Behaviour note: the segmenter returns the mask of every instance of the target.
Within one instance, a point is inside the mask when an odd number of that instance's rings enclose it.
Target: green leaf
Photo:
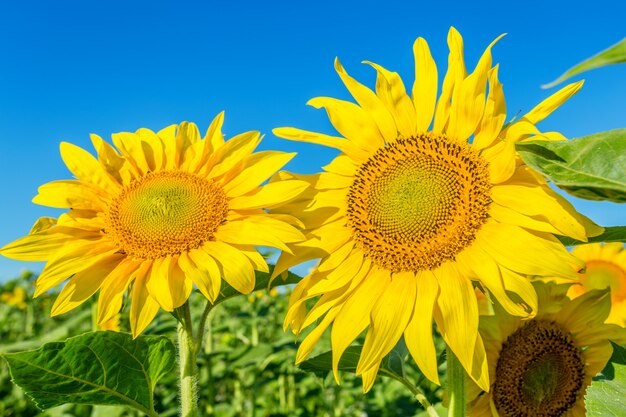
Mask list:
[[[615,226],[611,227],[605,227],[605,231],[600,235],[593,237],[589,237],[587,242],[580,241],[566,236],[555,236],[566,246],[575,246],[589,243],[604,242],[626,242],[626,226]]]
[[[298,365],[300,369],[306,372],[311,372],[323,378],[328,372],[332,371],[332,351],[329,351],[304,361]],[[359,345],[354,346],[349,346],[344,352],[339,363],[338,368],[341,371],[356,373],[357,366],[363,346]]]
[[[626,177],[625,173],[626,161],[626,129],[618,129],[566,141],[529,141],[516,144],[518,152],[526,164],[541,173],[558,187],[577,197],[592,200],[607,200],[620,203],[626,202]]]
[[[618,345],[613,344],[614,349],[612,358],[599,377],[596,377],[587,391],[585,399],[587,410],[587,416],[594,417],[611,417],[624,415],[624,410],[626,410],[626,398],[624,394],[626,391],[626,349]]]
[[[402,338],[391,352],[382,359],[378,375],[390,377],[396,379],[402,379],[405,377],[404,362],[408,351]],[[319,376],[323,377],[330,371],[332,371],[332,351],[329,351],[304,361],[298,365],[300,369],[307,372],[312,372]],[[347,348],[344,352],[338,366],[338,370],[352,373],[356,373],[357,366],[363,346],[361,345],[355,345]]]
[[[542,85],[542,88],[550,88],[573,76],[589,70],[613,64],[616,64],[626,62],[626,38],[621,40],[621,41],[605,50],[589,58],[569,69],[563,74],[555,80],[548,84]]]
[[[153,391],[158,380],[169,372],[175,362],[176,352],[171,340],[161,336],[141,336],[134,340],[126,333],[106,332],[93,332],[70,338],[63,342],[48,343],[36,350],[2,355],[9,364],[13,382],[24,390],[36,403],[40,408],[45,409],[67,403],[103,405],[125,405],[133,407],[150,416],[156,416],[153,406]]]

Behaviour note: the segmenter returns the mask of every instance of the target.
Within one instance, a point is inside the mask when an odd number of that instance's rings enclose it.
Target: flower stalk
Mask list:
[[[448,416],[451,417],[464,417],[466,413],[465,386],[465,375],[463,367],[459,360],[448,345],[446,345],[447,371],[449,399]]]
[[[179,322],[177,331],[178,337],[179,370],[180,380],[180,395],[181,417],[199,417],[197,398],[197,381],[198,371],[196,357],[197,356],[196,341],[194,340],[191,316],[188,301],[179,308]]]

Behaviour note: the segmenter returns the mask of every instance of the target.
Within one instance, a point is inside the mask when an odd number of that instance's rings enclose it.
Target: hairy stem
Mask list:
[[[446,346],[447,362],[448,387],[449,397],[449,402],[448,417],[464,417],[466,413],[465,384],[465,373],[462,365],[449,346]]]
[[[181,417],[199,417],[196,391],[198,370],[196,360],[197,351],[192,329],[191,316],[188,301],[184,305],[179,308],[180,318],[177,331],[178,335],[178,351],[179,359],[180,389]]]

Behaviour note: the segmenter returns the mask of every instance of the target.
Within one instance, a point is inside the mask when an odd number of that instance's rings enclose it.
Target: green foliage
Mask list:
[[[616,64],[626,62],[626,38],[621,40],[621,41],[605,50],[589,58],[569,69],[562,75],[552,82],[542,86],[542,88],[550,88],[560,83],[573,76],[589,70],[613,64]]]
[[[588,243],[603,242],[626,242],[626,226],[615,226],[613,227],[606,227],[604,232],[597,236],[588,238],[587,242],[577,240],[570,237],[562,236],[556,236],[565,246],[574,246]]]
[[[626,408],[626,398],[624,394],[626,391],[626,349],[613,343],[613,354],[611,359],[600,375],[596,377],[587,391],[585,399],[587,410],[587,416],[592,417],[611,417],[624,415]]]
[[[288,303],[290,285],[267,290],[267,274],[257,275],[257,291],[247,296],[235,296],[222,286],[221,304],[210,312],[204,346],[198,358],[199,371],[198,394],[201,415],[227,417],[335,417],[394,417],[400,415],[414,415],[422,409],[408,390],[399,383],[381,377],[366,396],[362,394],[361,379],[347,372],[342,374],[342,384],[338,386],[331,375],[322,378],[300,370],[294,363],[297,341],[293,334],[282,332],[282,322]],[[33,276],[29,274],[19,279],[0,284],[0,294],[19,286],[26,289],[26,308],[0,303],[0,353],[36,348],[45,343],[96,329],[91,321],[93,304],[88,302],[73,311],[55,318],[49,316],[51,306],[57,294],[50,292],[32,300]],[[24,391],[10,381],[9,368],[0,359],[0,417],[139,417],[145,415],[130,406],[97,406],[82,404],[67,404],[49,409],[42,413]],[[178,415],[178,372],[171,371],[162,378],[154,389],[154,408],[160,417],[174,417]],[[161,311],[144,333],[146,336],[165,335],[173,337],[176,333],[176,319],[170,314]],[[195,324],[200,320],[206,301],[198,292],[190,297],[192,318]],[[441,402],[442,388],[423,380],[422,385],[433,403]],[[407,378],[415,382],[421,377],[414,363],[405,363]],[[120,322],[123,331],[128,331],[128,305],[125,305]],[[320,353],[331,348],[327,337],[318,342]],[[271,286],[284,285],[282,278],[277,278]],[[298,277],[290,274],[285,282],[294,282]]]
[[[175,361],[176,352],[171,340],[161,336],[141,336],[135,340],[127,333],[105,332],[93,332],[70,338],[63,342],[48,343],[36,350],[2,355],[8,363],[14,382],[28,393],[41,408],[45,409],[68,403],[112,405],[128,405],[148,414],[155,415],[152,396],[156,382],[172,368]]]
[[[558,187],[577,197],[593,200],[607,200],[621,203],[626,202],[626,177],[623,172],[626,165],[626,129],[617,129],[567,141],[529,141],[516,144],[517,150],[525,163],[541,173]]]

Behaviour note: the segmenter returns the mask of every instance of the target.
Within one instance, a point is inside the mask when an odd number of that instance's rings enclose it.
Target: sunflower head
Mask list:
[[[326,97],[313,98],[308,104],[326,110],[337,136],[286,127],[273,130],[278,137],[332,147],[341,152],[321,173],[307,176],[284,174],[284,178],[301,179],[312,186],[296,200],[273,212],[294,214],[304,222],[306,240],[289,246],[293,252],[280,255],[274,275],[304,260],[319,258],[321,263],[299,283],[292,294],[285,324],[298,333],[313,323],[319,323],[301,343],[297,360],[304,360],[323,333],[330,326],[335,376],[341,354],[362,332],[367,331],[357,371],[363,378],[365,391],[371,387],[382,359],[403,336],[410,352],[426,376],[437,383],[437,364],[431,324],[434,319],[442,336],[471,376],[485,389],[489,388],[485,354],[478,330],[478,308],[473,282],[502,304],[509,314],[531,318],[537,310],[537,295],[527,275],[575,278],[584,265],[565,250],[552,234],[572,236],[582,240],[603,230],[575,211],[566,200],[551,190],[543,179],[522,163],[515,150],[515,143],[529,139],[566,140],[556,132],[541,133],[536,125],[580,89],[582,83],[571,84],[541,103],[518,120],[505,126],[506,106],[498,65],[493,65],[491,50],[500,37],[487,47],[473,70],[466,68],[461,35],[452,27],[447,38],[450,50],[448,67],[439,90],[439,71],[425,40],[419,37],[414,43],[415,79],[409,92],[397,73],[366,61],[378,73],[374,90],[351,77],[337,59],[334,68],[356,102]],[[310,309],[309,300],[318,300]]]
[[[280,206],[298,196],[309,184],[298,180],[265,182],[295,155],[271,151],[253,153],[262,138],[258,132],[247,132],[225,141],[222,133],[223,113],[213,120],[205,136],[201,136],[195,124],[186,122],[168,127],[156,133],[147,129],[113,135],[114,148],[95,134],[91,136],[97,157],[74,145],[61,143],[61,156],[75,178],[44,184],[33,201],[46,206],[70,209],[58,219],[44,218],[37,221],[30,234],[0,249],[3,255],[16,259],[47,262],[36,283],[35,297],[68,280],[54,303],[52,315],[64,313],[78,306],[99,290],[97,323],[103,325],[118,315],[126,290],[131,297],[130,322],[135,337],[149,324],[160,308],[171,311],[186,302],[194,285],[212,302],[218,297],[223,279],[236,290],[248,294],[255,286],[255,270],[267,272],[269,266],[254,247],[267,246],[288,250],[286,245],[304,238],[297,229],[299,222],[290,216],[269,214],[266,209]]]
[[[593,376],[603,368],[611,356],[612,348],[609,340],[625,341],[626,333],[617,326],[605,323],[610,307],[610,298],[607,290],[593,290],[573,300],[564,296],[570,284],[560,284],[535,282],[539,299],[539,311],[533,319],[525,320],[508,315],[499,305],[495,305],[496,315],[481,317],[480,330],[487,352],[491,385],[489,393],[482,392],[473,385],[470,390],[469,415],[478,417],[497,416],[504,417],[508,416],[583,417],[585,413],[584,396]]]
[[[614,242],[605,244],[597,243],[577,246],[572,250],[573,255],[585,262],[587,268],[581,275],[578,285],[571,285],[569,292],[570,296],[575,297],[588,291],[594,289],[610,288],[612,307],[607,321],[626,327],[626,251],[622,243]]]

